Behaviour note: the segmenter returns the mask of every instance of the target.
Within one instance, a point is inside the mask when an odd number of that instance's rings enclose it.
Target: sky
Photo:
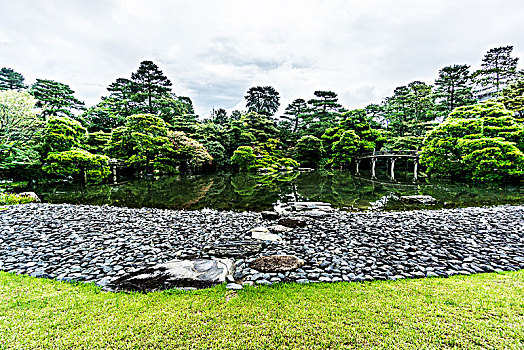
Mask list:
[[[251,86],[273,86],[281,95],[281,114],[288,103],[297,98],[310,99],[316,90],[331,90],[338,93],[340,102],[348,109],[361,108],[371,103],[378,103],[393,92],[394,88],[416,80],[432,83],[443,66],[454,64],[470,64],[474,70],[479,67],[483,56],[491,48],[508,45],[514,45],[514,56],[524,58],[524,0],[366,0],[352,1],[267,0],[263,1],[203,0],[195,1],[161,0],[0,0],[0,67],[10,67],[24,75],[28,84],[39,78],[56,80],[70,85],[77,97],[91,106],[108,94],[106,87],[119,77],[129,78],[143,60],[153,60],[172,82],[175,94],[192,98],[197,114],[207,116],[212,108],[241,109],[245,106],[244,95]]]

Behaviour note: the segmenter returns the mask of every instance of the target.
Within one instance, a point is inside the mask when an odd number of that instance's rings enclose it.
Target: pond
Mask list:
[[[283,203],[295,201],[318,201],[331,203],[335,207],[351,211],[370,210],[406,210],[422,208],[425,206],[404,203],[399,197],[409,195],[428,195],[434,197],[438,202],[430,208],[443,208],[498,205],[503,204],[522,204],[524,200],[524,189],[518,186],[484,187],[476,185],[453,182],[428,182],[424,180],[414,183],[407,172],[399,175],[396,182],[389,181],[386,177],[373,180],[365,173],[359,176],[343,171],[326,172],[322,171],[308,171],[271,174],[219,173],[214,174],[166,176],[125,180],[118,184],[106,184],[81,188],[68,185],[40,186],[22,189],[35,191],[45,203],[59,203],[123,206],[137,208],[146,207],[170,209],[199,209],[208,208],[222,210],[249,210],[256,211],[269,210]]]

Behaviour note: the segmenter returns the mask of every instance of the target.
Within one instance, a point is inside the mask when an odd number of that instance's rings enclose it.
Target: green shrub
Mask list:
[[[324,150],[322,145],[322,141],[318,138],[311,135],[307,135],[300,138],[296,146],[295,150],[296,154],[296,158],[302,166],[315,167],[324,154]]]
[[[231,163],[239,167],[240,170],[250,170],[255,166],[256,160],[256,156],[252,147],[248,146],[240,146],[235,150],[231,159]]]
[[[83,150],[70,150],[72,151],[55,152],[50,153],[46,159],[46,163],[42,169],[49,174],[64,176],[71,176],[76,183],[99,183],[110,174],[110,169],[108,163],[108,157],[101,155],[95,155]]]
[[[512,116],[512,112],[507,111],[501,103],[488,102],[481,104],[456,108],[450,115],[448,119],[426,135],[422,154],[420,159],[429,174],[483,182],[498,182],[518,178],[523,175],[524,163],[524,156],[522,152],[524,143],[524,126],[520,125]]]
[[[32,198],[28,197],[10,193],[0,193],[0,205],[8,205],[25,204],[33,202],[35,200]]]

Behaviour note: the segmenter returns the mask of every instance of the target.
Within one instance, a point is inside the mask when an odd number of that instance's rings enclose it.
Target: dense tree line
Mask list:
[[[480,181],[505,180],[522,176],[524,165],[523,146],[524,76],[517,68],[518,58],[511,56],[513,46],[490,49],[482,59],[481,69],[471,73],[469,64],[458,64],[442,67],[433,85],[418,80],[395,88],[392,95],[361,109],[346,109],[339,101],[336,92],[325,90],[314,91],[312,98],[295,98],[279,116],[280,94],[272,86],[256,86],[248,89],[245,96],[246,110],[228,112],[223,108],[213,109],[210,118],[200,118],[195,114],[191,98],[174,94],[171,82],[154,62],[144,60],[130,77],[117,79],[107,87],[107,94],[96,105],[86,108],[67,84],[40,78],[30,86],[26,86],[23,75],[10,68],[0,69],[0,169],[6,176],[31,178],[42,177],[65,177],[81,183],[99,183],[108,176],[110,159],[116,159],[136,173],[168,174],[183,171],[201,171],[219,169],[237,169],[249,171],[272,171],[301,167],[348,168],[358,153],[383,149],[422,149],[422,161],[429,173]]]

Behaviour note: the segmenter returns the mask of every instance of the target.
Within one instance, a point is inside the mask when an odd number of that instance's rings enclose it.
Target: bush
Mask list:
[[[324,151],[321,140],[313,135],[307,135],[300,138],[297,144],[295,149],[296,155],[296,159],[300,162],[302,166],[316,167],[318,161],[323,157]]]
[[[524,154],[511,142],[504,141],[502,138],[484,138],[471,140],[465,139],[461,140],[459,146],[462,150],[463,156],[463,163],[467,173],[467,179],[475,181],[490,182],[495,181],[499,182],[510,177],[517,177],[523,175],[524,163]]]
[[[256,159],[253,148],[249,146],[240,146],[235,150],[231,159],[231,163],[239,167],[240,170],[246,171],[250,170],[255,167]]]
[[[68,151],[75,147],[81,147],[87,134],[86,129],[77,121],[67,117],[51,117],[48,121],[42,135],[42,141],[40,148],[42,154],[44,158],[51,152],[57,152]]]
[[[445,122],[441,124],[427,134],[424,143],[423,151],[420,158],[421,164],[425,165],[429,174],[438,175],[448,177],[463,178],[468,180],[484,182],[509,180],[523,176],[524,156],[522,152],[524,129],[500,103],[489,102],[477,105],[456,108]]]
[[[167,156],[184,167],[195,170],[205,165],[209,165],[213,160],[213,158],[201,143],[193,139],[186,136],[184,132],[178,131],[169,133],[168,138],[171,143],[171,146],[174,152],[170,154],[166,153]]]
[[[355,154],[358,152],[360,145],[360,138],[353,130],[349,130],[344,132],[338,141],[334,143],[332,147],[333,155],[333,166],[347,167],[350,163]]]
[[[99,183],[111,173],[108,163],[108,157],[101,155],[95,155],[83,150],[70,150],[72,151],[56,152],[50,153],[46,159],[46,163],[42,169],[49,174],[67,177],[72,177],[74,182],[82,184],[91,183]]]
[[[24,196],[20,196],[16,194],[6,193],[0,193],[0,205],[8,205],[25,204],[29,203],[34,202],[34,198]]]

